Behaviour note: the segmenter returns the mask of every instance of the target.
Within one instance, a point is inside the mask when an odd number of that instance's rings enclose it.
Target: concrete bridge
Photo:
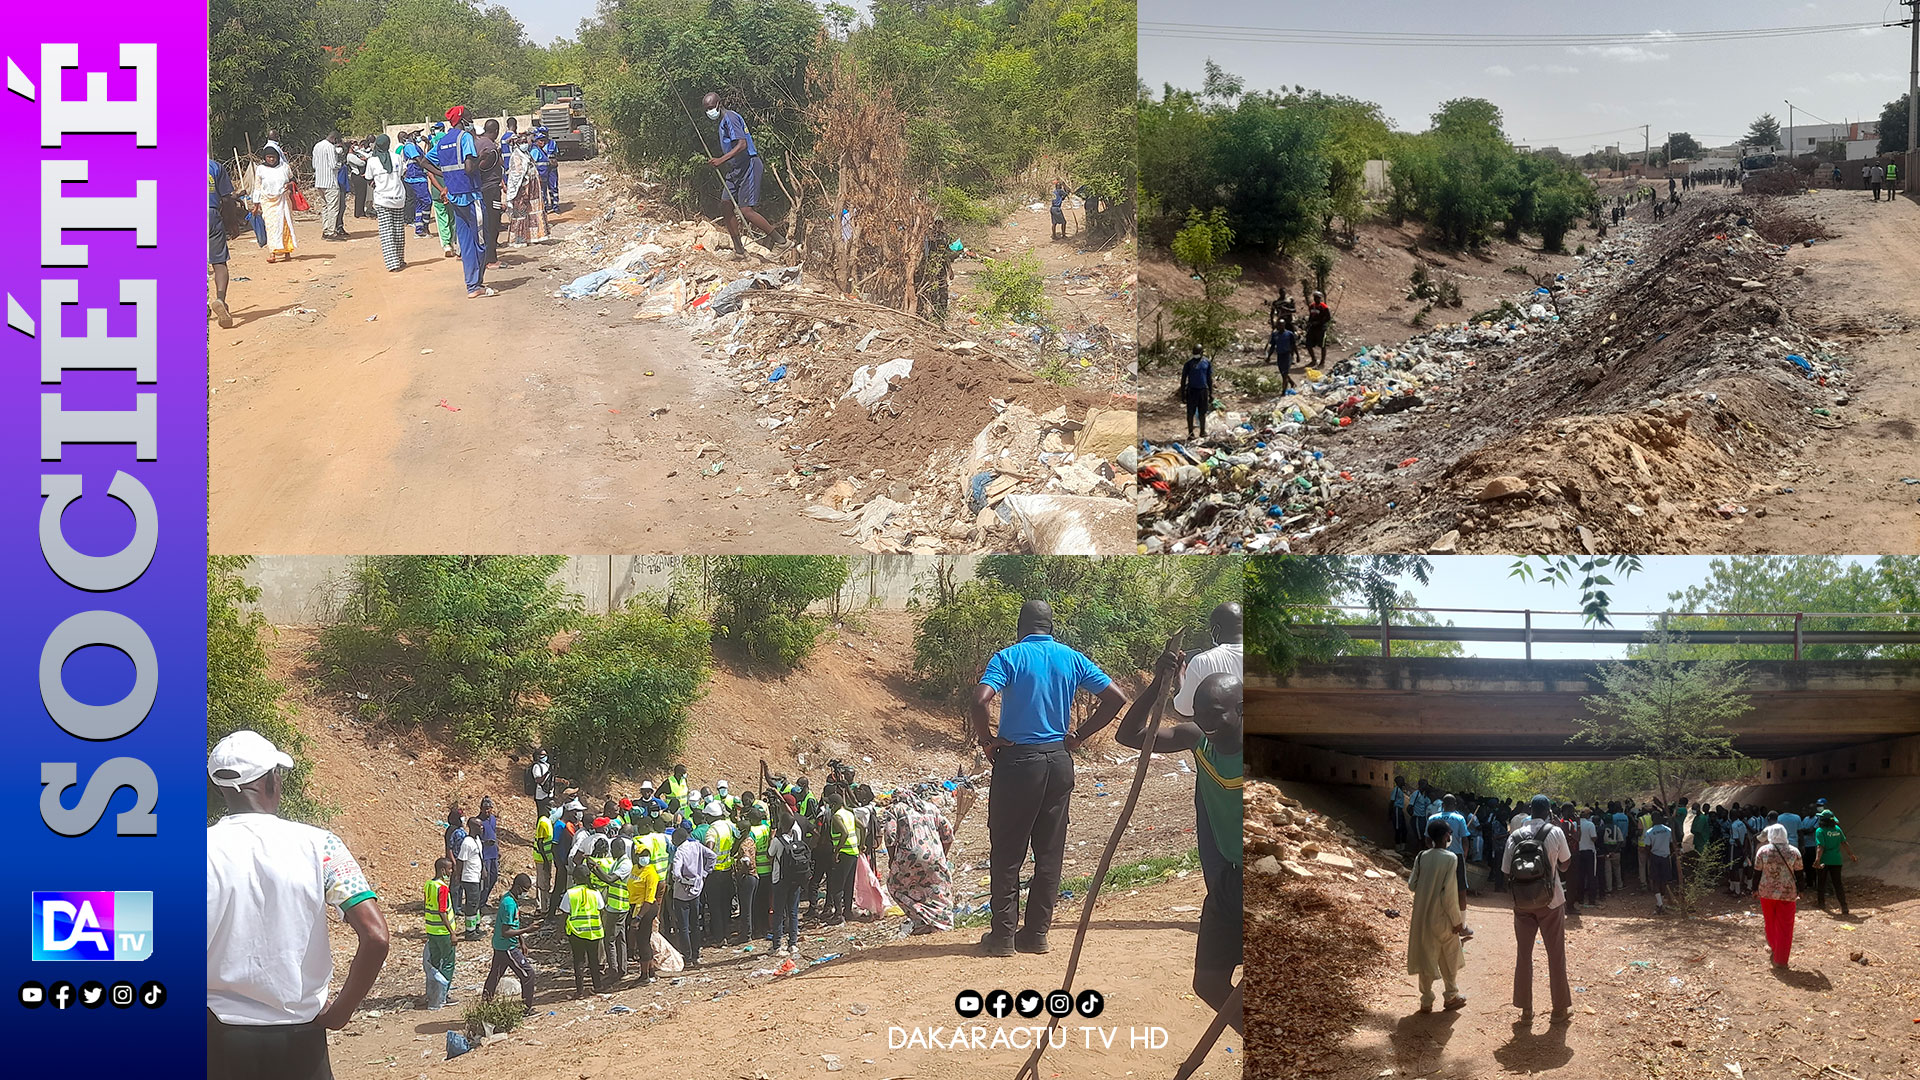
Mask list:
[[[1380,760],[1584,760],[1616,756],[1606,749],[1567,741],[1576,732],[1575,718],[1591,716],[1581,699],[1599,692],[1596,661],[1349,657],[1302,667],[1283,679],[1254,673],[1246,684],[1246,720],[1249,733],[1344,755]],[[1791,759],[1920,733],[1920,661],[1785,661],[1744,662],[1754,709],[1733,724],[1735,749],[1753,758]]]

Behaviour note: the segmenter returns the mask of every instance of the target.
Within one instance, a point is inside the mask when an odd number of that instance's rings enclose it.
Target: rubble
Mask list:
[[[1244,412],[1215,411],[1203,440],[1140,447],[1138,503],[1141,552],[1378,550],[1525,551],[1682,549],[1734,527],[1716,511],[1774,485],[1809,429],[1843,424],[1850,364],[1836,343],[1813,336],[1782,292],[1795,278],[1784,262],[1795,248],[1825,235],[1791,200],[1705,193],[1691,197],[1661,224],[1630,223],[1576,259],[1575,267],[1462,322],[1440,325],[1394,345],[1367,345],[1321,369],[1308,368],[1295,389]]]
[[[743,408],[792,459],[793,469],[775,482],[803,494],[811,517],[843,524],[847,538],[873,552],[1031,551],[1062,554],[1123,551],[1133,527],[1134,448],[1131,395],[1059,386],[1034,374],[1046,362],[1089,368],[1097,358],[1131,357],[1131,337],[1095,324],[1060,334],[1017,325],[1001,329],[957,317],[951,330],[910,313],[822,290],[804,264],[755,266],[792,255],[752,242],[745,258],[734,255],[725,230],[704,221],[661,220],[669,212],[651,199],[656,185],[591,173],[582,187],[606,190],[607,209],[568,232],[554,250],[559,259],[591,266],[554,292],[559,302],[631,300],[636,321],[660,321],[682,328],[722,364]],[[1107,288],[1103,274],[1088,273],[1085,289]]]

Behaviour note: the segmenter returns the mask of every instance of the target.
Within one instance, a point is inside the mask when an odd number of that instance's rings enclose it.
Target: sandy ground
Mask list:
[[[347,1028],[331,1037],[336,1075],[598,1076],[670,1066],[722,1078],[824,1076],[832,1053],[848,1078],[1011,1076],[1026,1057],[1020,1050],[890,1050],[891,1028],[943,1028],[951,1041],[959,991],[1058,989],[1083,897],[1060,900],[1051,954],[990,960],[974,954],[979,926],[908,940],[899,917],[830,930],[802,922],[803,957],[842,956],[776,979],[763,948],[702,951],[703,967],[675,986],[666,979],[576,1001],[557,931],[541,930],[531,941],[539,1014],[503,1041],[447,1063],[443,1032],[463,1025],[457,1010],[422,1012],[420,882],[437,851],[449,798],[471,805],[491,793],[502,813],[503,877],[531,869],[532,801],[519,795],[521,763],[502,755],[464,756],[431,730],[395,728],[357,715],[356,698],[315,686],[310,631],[287,628],[272,643],[275,676],[288,684],[296,722],[308,736],[320,795],[337,809],[330,824],[365,866],[382,899],[395,944],[371,996]],[[764,756],[775,771],[818,773],[829,754],[854,761],[862,779],[888,784],[982,770],[949,708],[918,696],[906,682],[911,623],[907,615],[879,612],[863,630],[841,628],[807,667],[780,680],[722,668],[699,706],[684,758],[697,783],[723,776],[745,784]],[[1168,1077],[1213,1017],[1191,991],[1192,956],[1203,886],[1197,869],[1151,885],[1107,891],[1096,906],[1075,989],[1096,988],[1108,1001],[1098,1019],[1068,1021],[1069,1045],[1047,1052],[1041,1077]],[[1115,820],[1133,769],[1128,752],[1101,735],[1080,754],[1064,877],[1090,874]],[[1114,865],[1191,849],[1194,845],[1191,765],[1156,761]],[[972,908],[986,901],[986,789],[959,829],[955,893]],[[484,943],[458,942],[455,998],[476,1000],[490,955]],[[1229,1079],[1241,1075],[1241,1041],[1229,1030],[1198,1076]],[[336,923],[331,936],[339,978],[354,946],[351,931]],[[1131,1048],[1128,1031],[1164,1028],[1165,1046]],[[1080,1026],[1118,1029],[1113,1046],[1087,1047]]]
[[[1405,973],[1406,916],[1413,898],[1400,881],[1326,885],[1339,912],[1343,957],[1358,949],[1369,957],[1355,972],[1311,993],[1316,1006],[1337,1011],[1328,1045],[1317,1047],[1299,1075],[1354,1080],[1394,1076],[1449,1080],[1524,1074],[1570,1080],[1853,1077],[1884,1080],[1920,1074],[1920,893],[1871,879],[1871,867],[1849,864],[1846,883],[1852,918],[1820,912],[1811,888],[1800,899],[1790,971],[1772,970],[1757,901],[1717,890],[1704,899],[1696,919],[1657,914],[1629,871],[1624,889],[1567,921],[1566,952],[1575,1011],[1569,1023],[1552,1025],[1544,948],[1534,944],[1534,1019],[1524,1024],[1511,1003],[1516,945],[1508,896],[1484,889],[1484,872],[1471,866],[1467,924],[1475,929],[1458,986],[1469,1002],[1458,1012],[1419,1013],[1418,979]],[[1316,811],[1334,814],[1363,836],[1379,834],[1379,797],[1360,789],[1281,784]],[[1258,928],[1262,909],[1290,903],[1273,889],[1323,888],[1256,875],[1249,887],[1249,914]],[[1250,996],[1249,1010],[1308,1007],[1285,1002],[1288,984],[1281,980],[1279,1003]]]
[[[1920,486],[1901,482],[1920,473],[1920,304],[1920,204],[1909,198],[1875,204],[1869,193],[1819,189],[1802,199],[1837,237],[1796,254],[1805,267],[1811,305],[1822,314],[1812,321],[1815,331],[1848,341],[1857,356],[1851,423],[1835,430],[1808,429],[1815,438],[1800,456],[1802,465],[1780,479],[1795,492],[1767,496],[1768,516],[1749,523],[1739,547],[1759,554],[1821,551],[1920,552]]]
[[[262,250],[245,238],[234,244],[229,299],[238,325],[228,331],[210,323],[210,547],[235,553],[479,551],[529,553],[576,550],[793,552],[846,550],[848,542],[825,524],[800,517],[801,499],[775,483],[789,467],[742,414],[715,366],[679,331],[645,325],[610,325],[591,304],[561,305],[550,293],[573,276],[537,247],[503,251],[503,269],[488,272],[495,298],[465,300],[459,259],[444,258],[436,238],[408,235],[406,268],[387,274],[370,220],[349,221],[349,242],[324,242],[315,219],[297,222],[302,244],[294,262],[268,266]],[[579,192],[583,165],[563,162],[557,236],[596,210]],[[734,467],[719,476],[704,475],[692,454],[705,441],[719,444]]]

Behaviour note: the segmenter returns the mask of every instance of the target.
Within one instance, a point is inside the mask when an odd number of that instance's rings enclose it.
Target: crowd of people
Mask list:
[[[1555,1020],[1567,1019],[1572,1003],[1565,970],[1564,919],[1632,891],[1653,896],[1653,914],[1664,914],[1686,880],[1759,899],[1773,965],[1787,968],[1800,889],[1815,889],[1816,905],[1825,912],[1829,887],[1844,919],[1850,917],[1841,872],[1845,860],[1859,861],[1825,797],[1801,809],[1732,804],[1691,806],[1684,796],[1669,805],[1656,798],[1640,806],[1631,798],[1580,806],[1536,794],[1525,806],[1487,796],[1440,793],[1425,779],[1413,785],[1396,775],[1388,807],[1389,825],[1398,849],[1416,849],[1409,883],[1416,896],[1409,932],[1407,971],[1420,977],[1423,1012],[1433,1006],[1433,982],[1441,982],[1445,1009],[1465,1005],[1455,982],[1472,929],[1466,925],[1469,862],[1486,866],[1489,889],[1510,894],[1518,943],[1513,1001],[1525,1020],[1532,1016],[1532,941],[1539,935],[1546,953]]]

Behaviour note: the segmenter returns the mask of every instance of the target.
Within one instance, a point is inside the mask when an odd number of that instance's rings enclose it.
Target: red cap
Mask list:
[[[626,797],[619,800],[619,807],[623,810],[630,810],[632,807],[632,801]]]
[[[446,112],[445,117],[448,123],[457,125],[461,120],[465,111],[465,107],[457,105],[449,108]]]
[[[610,819],[606,817],[599,817],[593,820],[593,828],[603,828],[609,824]]]

